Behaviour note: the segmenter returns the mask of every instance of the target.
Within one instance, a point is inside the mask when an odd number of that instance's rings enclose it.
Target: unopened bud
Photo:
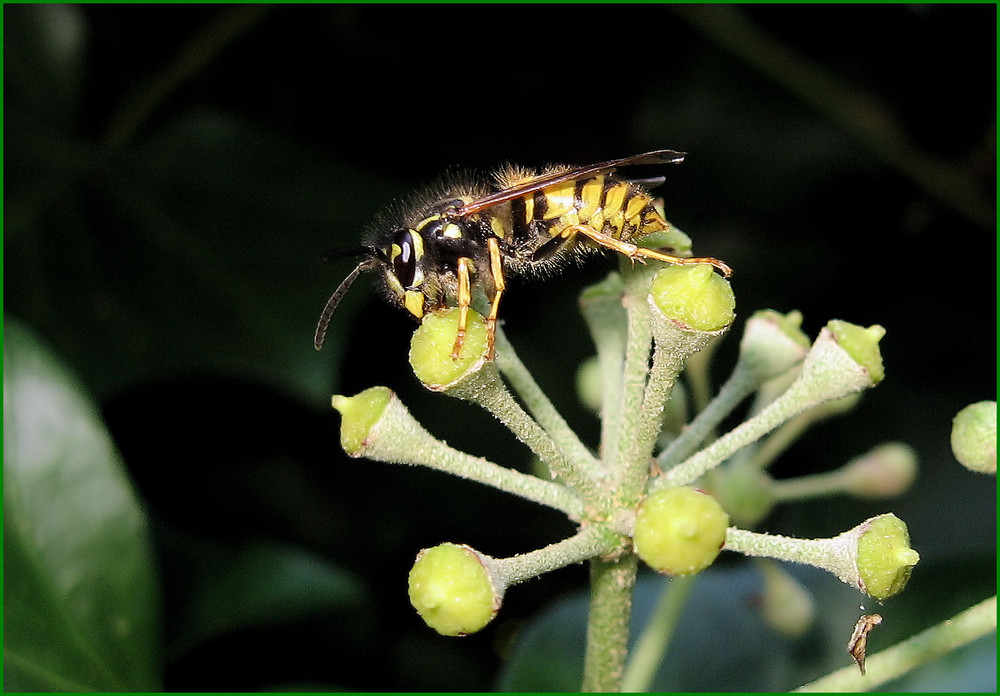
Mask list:
[[[951,436],[951,446],[957,460],[964,466],[972,471],[996,474],[996,445],[997,441],[996,420],[996,401],[983,401],[963,408],[954,418]]]
[[[716,273],[713,267],[707,264],[666,266],[657,273],[650,288],[651,303],[663,316],[685,328],[697,331],[716,332],[726,329],[734,319],[735,298],[729,282]]]
[[[863,591],[876,599],[883,600],[896,594],[904,588],[909,579],[913,567],[919,560],[919,554],[909,546],[909,538],[906,524],[894,515],[890,513],[875,518],[862,525],[863,530],[858,540],[856,562]]]
[[[915,479],[917,472],[917,461],[916,454],[912,448],[902,443],[895,442],[884,444],[849,462],[842,471],[844,491],[859,497],[887,497],[899,495],[907,490]]]
[[[725,541],[729,517],[716,500],[710,495],[694,488],[678,486],[663,489],[650,494],[640,504],[634,527],[633,540],[636,554],[656,571],[675,576],[681,576],[700,572],[715,560]]]
[[[420,551],[408,576],[409,600],[426,624],[442,635],[459,636],[478,632],[491,621],[501,606],[503,590],[494,586],[488,567],[492,560],[468,546],[448,543]]]
[[[464,337],[458,357],[453,356],[458,333],[461,313],[459,309],[452,307],[425,316],[411,339],[409,361],[417,377],[425,386],[434,391],[446,391],[481,370],[487,362],[487,336],[486,323],[482,316],[473,310],[469,310]]]

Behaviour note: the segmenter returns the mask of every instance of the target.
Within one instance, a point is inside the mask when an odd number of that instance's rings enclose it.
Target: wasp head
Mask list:
[[[388,226],[389,231],[379,233],[372,244],[344,250],[336,255],[363,255],[364,257],[331,296],[321,315],[314,338],[314,345],[318,351],[322,346],[331,316],[348,289],[362,272],[379,268],[387,295],[391,301],[401,306],[417,319],[421,319],[426,310],[442,306],[454,282],[448,278],[448,272],[457,257],[470,242],[469,222],[450,215],[450,211],[463,204],[464,199],[448,199],[434,204],[405,223]]]

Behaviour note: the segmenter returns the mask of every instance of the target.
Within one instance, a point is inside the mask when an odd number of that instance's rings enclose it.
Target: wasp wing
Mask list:
[[[680,163],[685,158],[685,153],[668,150],[658,150],[628,157],[576,168],[544,174],[514,186],[487,195],[460,207],[450,210],[447,214],[454,217],[460,217],[476,213],[499,204],[557,184],[576,180],[600,173],[610,173],[621,167],[670,163]]]

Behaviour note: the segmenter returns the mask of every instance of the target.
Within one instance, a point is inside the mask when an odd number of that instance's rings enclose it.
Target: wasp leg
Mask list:
[[[689,258],[673,256],[651,249],[640,247],[630,242],[623,241],[596,230],[586,225],[579,224],[566,227],[560,234],[563,237],[569,237],[575,234],[582,234],[601,246],[611,249],[626,256],[633,261],[651,259],[671,264],[684,265],[699,264],[703,263],[710,264],[723,273],[726,278],[732,274],[732,269],[722,261],[711,257],[693,257]]]
[[[457,267],[457,277],[458,281],[457,298],[459,310],[459,324],[451,356],[454,361],[458,359],[465,339],[468,317],[468,313],[471,302],[471,292],[470,269],[471,259],[464,257],[459,257]]]
[[[489,315],[487,319],[487,360],[493,361],[495,354],[495,336],[500,299],[506,288],[502,265],[502,260],[498,239],[492,236],[487,242],[489,251],[491,271],[494,285],[494,292]]]

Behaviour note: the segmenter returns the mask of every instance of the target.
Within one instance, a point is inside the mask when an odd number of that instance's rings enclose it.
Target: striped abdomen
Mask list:
[[[504,230],[503,238],[517,246],[533,242],[538,246],[559,235],[564,229],[576,225],[585,225],[620,240],[629,240],[667,229],[668,225],[657,211],[650,195],[642,187],[602,174],[587,178],[562,183],[510,201],[510,230]]]

